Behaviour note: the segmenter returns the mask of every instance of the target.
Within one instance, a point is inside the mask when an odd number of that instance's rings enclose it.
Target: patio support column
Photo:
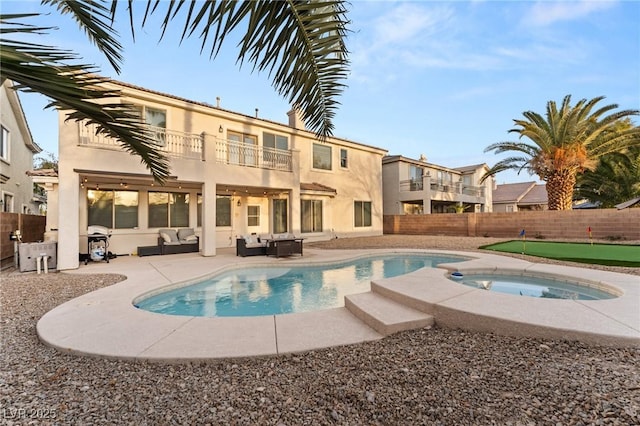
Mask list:
[[[301,234],[300,198],[300,150],[292,150],[292,161],[293,171],[292,169],[293,177],[292,181],[293,183],[290,193],[289,207],[290,219],[290,232],[297,236]]]
[[[423,177],[423,214],[431,214],[431,189],[430,182],[431,184],[431,179],[430,175],[426,174]]]
[[[80,188],[79,175],[74,171],[68,167],[64,167],[61,161],[59,170],[58,227],[58,231],[57,236],[58,240],[57,265],[58,270],[77,269],[79,266],[80,240],[80,221],[79,206],[85,205],[80,200]]]
[[[204,170],[204,183],[202,186],[203,209],[202,214],[202,223],[201,252],[203,256],[216,256],[216,188],[217,184],[216,165],[216,139],[213,135],[203,132],[202,136],[204,141],[204,160],[206,163]]]

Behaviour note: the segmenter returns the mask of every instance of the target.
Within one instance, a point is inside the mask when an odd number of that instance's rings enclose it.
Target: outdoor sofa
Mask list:
[[[251,234],[236,238],[236,255],[242,257],[260,255],[266,255],[266,248],[267,244],[265,239],[255,234]]]
[[[289,256],[293,254],[303,254],[303,238],[297,238],[291,234],[285,233],[281,234],[276,234],[268,236],[258,236],[257,234],[245,235],[236,239],[236,256],[242,256],[265,255],[278,257],[285,256]]]
[[[199,237],[197,236],[192,228],[184,228],[180,229],[159,229],[158,245],[162,255],[171,254],[195,252],[199,252]]]
[[[160,255],[195,252],[199,252],[199,237],[195,235],[194,229],[189,228],[181,229],[160,229],[157,241],[157,245],[149,246],[139,246],[137,249],[138,256]]]

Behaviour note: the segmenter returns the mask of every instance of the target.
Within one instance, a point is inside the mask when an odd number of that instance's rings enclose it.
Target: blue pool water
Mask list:
[[[344,295],[369,291],[371,280],[398,276],[426,267],[434,267],[441,263],[459,262],[468,259],[463,257],[409,254],[394,255],[371,257],[348,262],[319,266],[265,267],[237,269],[225,272],[199,283],[162,293],[137,302],[136,306],[142,309],[163,314],[212,317],[217,316],[257,316],[312,311],[344,306]]]
[[[553,280],[540,277],[534,277],[511,275],[489,274],[471,274],[467,275],[463,275],[462,278],[451,277],[451,280],[471,287],[515,295],[543,298],[579,300],[592,300],[609,299],[617,297],[616,295],[594,288],[579,284]]]

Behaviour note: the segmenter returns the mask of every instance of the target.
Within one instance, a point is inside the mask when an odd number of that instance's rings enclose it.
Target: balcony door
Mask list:
[[[228,134],[228,140],[232,143],[229,147],[229,164],[236,164],[253,166],[257,166],[257,157],[256,153],[257,147],[257,137],[253,135],[249,135],[230,131]]]

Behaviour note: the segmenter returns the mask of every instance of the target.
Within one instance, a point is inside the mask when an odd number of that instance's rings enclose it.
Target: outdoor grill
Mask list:
[[[111,234],[107,227],[96,225],[90,225],[87,230],[88,246],[88,253],[85,259],[85,265],[90,261],[105,261],[109,264],[109,253],[108,251],[109,241]]]

